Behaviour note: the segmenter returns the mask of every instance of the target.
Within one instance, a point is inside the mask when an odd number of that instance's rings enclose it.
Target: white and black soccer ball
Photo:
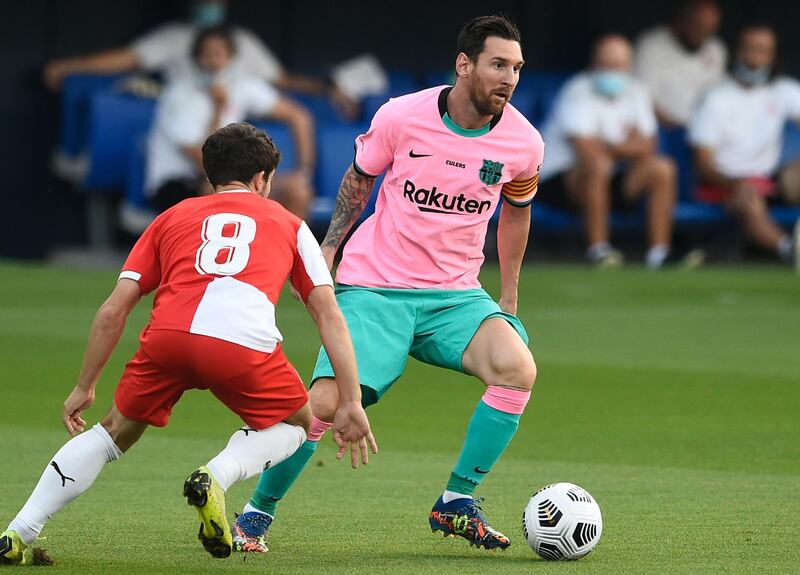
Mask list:
[[[602,517],[600,508],[590,493],[582,488],[571,483],[562,482],[545,486],[533,495],[525,507],[523,514],[523,530],[529,545],[538,555],[547,560],[576,560],[586,555],[597,545],[602,533]]]

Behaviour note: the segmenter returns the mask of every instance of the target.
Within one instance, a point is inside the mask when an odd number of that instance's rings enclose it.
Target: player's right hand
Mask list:
[[[342,459],[349,444],[351,453],[351,464],[354,469],[358,467],[359,459],[359,452],[361,461],[364,465],[368,465],[368,453],[370,448],[374,454],[378,454],[378,447],[375,439],[371,431],[367,416],[362,406],[357,402],[340,405],[333,420],[333,438],[339,448],[336,459]]]
[[[76,386],[70,395],[65,401],[62,416],[62,421],[70,435],[73,436],[84,431],[86,423],[81,414],[94,403],[95,398],[95,394],[94,390],[89,390]]]

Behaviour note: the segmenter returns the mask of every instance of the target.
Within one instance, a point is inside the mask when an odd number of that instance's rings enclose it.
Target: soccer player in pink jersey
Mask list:
[[[353,336],[365,407],[378,401],[403,372],[408,355],[424,362],[476,376],[487,386],[469,424],[463,448],[441,497],[436,501],[429,518],[432,529],[466,538],[471,544],[490,548],[507,548],[511,541],[488,524],[472,494],[512,440],[534,384],[536,369],[524,327],[516,316],[519,274],[530,227],[530,204],[536,192],[544,145],[538,132],[510,103],[523,63],[519,31],[513,23],[500,16],[482,16],[469,21],[459,34],[455,67],[457,78],[454,86],[441,86],[390,100],[377,112],[367,133],[357,137],[354,161],[344,175],[329,229],[321,247],[330,266],[342,241],[364,208],[376,177],[386,172],[374,212],[346,243],[337,275],[337,299]],[[332,423],[338,396],[329,356],[321,349],[313,376],[310,400],[314,417],[307,441],[286,461],[262,473],[258,488],[234,526],[234,550],[266,552],[266,536],[278,503],[316,450],[317,443]],[[497,239],[503,291],[497,304],[478,283],[488,222],[503,197]]]
[[[275,305],[288,278],[318,326],[323,342],[335,359],[338,390],[334,432],[342,457],[349,442],[353,467],[360,449],[363,463],[367,463],[367,443],[377,450],[362,404],[356,362],[344,318],[337,307],[330,274],[319,246],[304,222],[267,197],[280,155],[265,133],[247,124],[232,124],[215,131],[203,145],[203,167],[216,193],[183,201],[160,215],[136,243],[109,298],[100,308],[93,323],[78,383],[64,404],[62,420],[72,438],[53,457],[29,499],[0,538],[0,564],[33,564],[37,558],[31,546],[51,517],[91,487],[105,465],[121,457],[139,439],[149,425],[164,427],[181,395],[189,389],[208,389],[247,424],[233,434],[224,450],[189,476],[184,485],[186,501],[197,509],[201,524],[198,537],[208,552],[219,559],[231,555],[232,536],[225,512],[225,491],[234,484],[286,459],[305,441],[311,418],[306,389],[281,349],[282,336],[275,323]],[[129,314],[144,294],[156,291],[150,320],[140,336],[140,347],[123,372],[110,411],[103,421],[87,430],[83,414],[95,401],[95,386],[124,329]]]

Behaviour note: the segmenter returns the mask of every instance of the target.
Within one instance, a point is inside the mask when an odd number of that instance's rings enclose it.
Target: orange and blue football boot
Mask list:
[[[446,536],[459,536],[469,541],[471,545],[488,549],[507,549],[510,545],[510,539],[490,526],[483,515],[480,505],[482,499],[476,500],[469,498],[458,498],[445,504],[441,496],[432,509],[429,516],[429,522],[433,532],[440,531]]]
[[[268,530],[273,520],[271,516],[263,513],[253,512],[246,512],[238,515],[232,529],[233,535],[233,549],[238,552],[255,553],[266,553],[268,550],[266,542]]]

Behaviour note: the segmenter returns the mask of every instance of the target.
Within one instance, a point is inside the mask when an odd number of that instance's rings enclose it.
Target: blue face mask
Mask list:
[[[609,98],[613,98],[619,95],[626,87],[629,81],[629,77],[626,73],[604,70],[599,70],[592,73],[592,82],[596,90],[602,95]]]
[[[741,82],[747,85],[754,86],[764,85],[770,80],[770,67],[762,67],[753,69],[738,61],[733,68],[733,75]]]
[[[200,28],[210,28],[224,23],[226,16],[226,8],[224,4],[212,2],[201,2],[194,5],[192,12],[192,20],[194,24]]]

